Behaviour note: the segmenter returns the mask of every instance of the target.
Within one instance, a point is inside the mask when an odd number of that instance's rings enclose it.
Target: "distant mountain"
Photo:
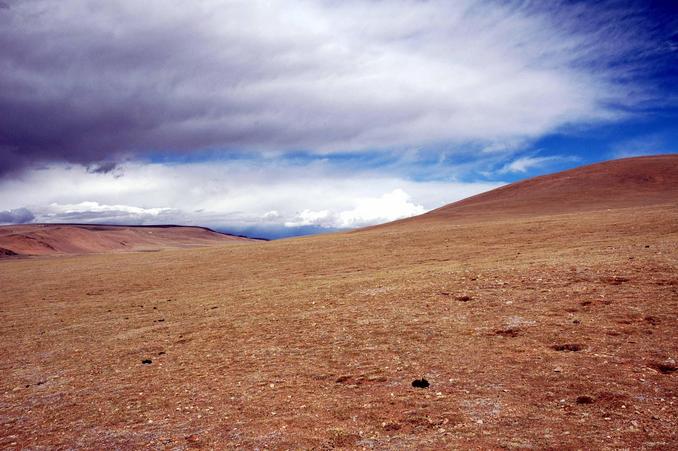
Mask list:
[[[258,241],[243,237],[220,233],[207,228],[187,226],[133,226],[66,224],[26,224],[23,225],[0,226],[0,257],[23,255],[49,255],[99,253],[122,251],[148,251],[173,248],[195,247],[216,245],[229,242],[239,242],[244,243]]]

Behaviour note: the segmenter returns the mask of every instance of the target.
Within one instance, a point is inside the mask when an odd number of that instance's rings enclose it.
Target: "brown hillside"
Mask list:
[[[253,241],[246,238],[219,233],[206,228],[198,227],[170,226],[127,226],[60,224],[27,224],[25,225],[0,226],[0,256],[29,255],[80,254],[120,251],[146,251],[170,248],[203,246],[229,242],[242,242]]]
[[[553,174],[532,178],[495,189],[442,207],[420,216],[395,222],[410,224],[414,222],[427,222],[441,220],[476,220],[515,216],[524,216],[563,213],[670,203],[678,202],[678,155],[662,155],[656,156],[628,158],[589,165]]]

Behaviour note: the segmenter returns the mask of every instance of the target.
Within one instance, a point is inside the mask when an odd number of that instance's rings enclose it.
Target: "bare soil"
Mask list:
[[[552,448],[565,449],[678,449],[676,361],[678,353],[678,201],[654,205],[595,209],[564,214],[485,218],[481,221],[411,221],[359,232],[244,245],[227,244],[206,248],[7,260],[0,261],[0,448],[63,449],[225,449],[455,449]],[[413,387],[413,381],[425,379],[427,388]]]

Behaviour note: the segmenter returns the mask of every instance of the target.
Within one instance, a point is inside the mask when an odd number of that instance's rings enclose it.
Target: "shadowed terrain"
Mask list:
[[[102,253],[117,251],[148,251],[181,247],[209,246],[229,241],[247,242],[252,240],[242,237],[220,233],[201,227],[179,226],[132,226],[65,224],[27,224],[24,225],[0,226],[0,256]]]
[[[356,232],[241,245],[229,243],[194,249],[173,249],[152,253],[122,253],[2,260],[0,268],[0,448],[32,447],[112,449],[266,448],[425,449],[474,448],[590,448],[676,449],[676,398],[678,283],[678,156],[613,161],[514,184],[411,219]]]

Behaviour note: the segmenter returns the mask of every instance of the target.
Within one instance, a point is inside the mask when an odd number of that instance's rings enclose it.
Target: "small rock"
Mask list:
[[[553,349],[557,351],[568,352],[575,352],[579,351],[583,349],[583,346],[580,344],[569,343],[571,344],[563,344],[553,345],[552,348]]]
[[[651,316],[646,316],[644,319],[645,321],[654,326],[655,326],[659,324],[659,320],[655,317]]]
[[[555,372],[559,373],[563,371],[561,367],[557,366],[559,367],[555,367],[554,369],[554,373]]]
[[[412,382],[412,387],[419,388],[427,388],[431,385],[430,384],[426,379],[422,378],[423,379],[417,379]]]
[[[579,404],[591,404],[595,401],[594,400],[591,396],[581,395],[583,396],[578,396],[576,399],[576,403]]]
[[[152,364],[152,360],[150,359],[144,359],[143,361],[142,359],[142,364],[147,365],[148,365]]]
[[[670,374],[678,370],[678,366],[676,364],[675,360],[671,359],[668,359],[662,362],[657,362],[650,365],[650,367],[664,374]]]
[[[401,427],[401,425],[399,423],[395,422],[384,422],[383,424],[382,422],[382,427],[387,431],[396,431],[400,429]]]
[[[504,329],[500,329],[495,331],[495,334],[500,336],[507,337],[512,337],[512,338],[516,337],[520,335],[521,331],[519,328],[508,328]]]

